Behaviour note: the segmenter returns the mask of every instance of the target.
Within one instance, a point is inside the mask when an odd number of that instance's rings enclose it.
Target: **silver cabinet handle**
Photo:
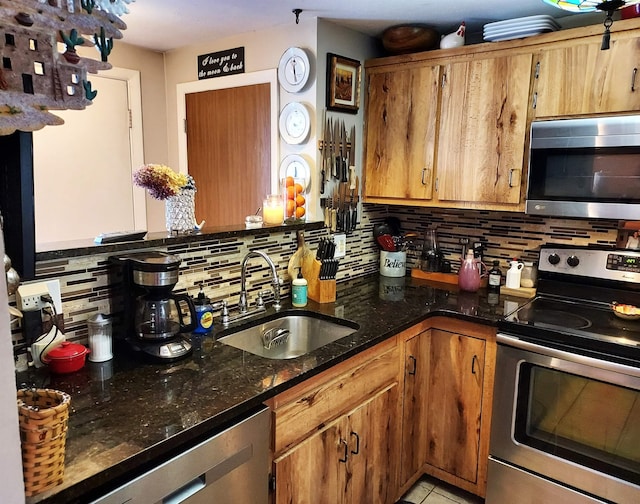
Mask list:
[[[540,63],[539,60],[536,64],[534,76],[536,80],[537,79],[539,78],[540,68]]]
[[[508,185],[510,188],[514,188],[513,181],[514,176],[513,178],[514,173],[518,170],[514,169],[511,169],[509,170]]]
[[[447,78],[446,73],[443,73],[441,81],[441,87],[443,87],[445,86],[447,82]]]
[[[536,109],[537,105],[537,98],[538,96],[536,91],[533,95],[532,108],[535,109]]]
[[[440,179],[436,178],[435,183],[435,191],[438,192],[439,180]]]
[[[635,92],[635,82],[638,69],[636,68],[634,68],[632,72],[631,91],[631,92]]]

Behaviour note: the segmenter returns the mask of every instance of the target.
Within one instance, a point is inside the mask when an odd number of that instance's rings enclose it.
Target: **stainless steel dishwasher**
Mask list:
[[[178,504],[182,503],[195,504],[203,503],[228,504],[243,502],[250,502],[254,504],[266,504],[268,500],[269,447],[270,431],[270,416],[268,408],[264,408],[245,419],[134,479],[93,502],[97,504]]]

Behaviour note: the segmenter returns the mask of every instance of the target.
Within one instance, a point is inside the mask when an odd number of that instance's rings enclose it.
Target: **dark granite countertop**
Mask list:
[[[443,315],[493,325],[503,316],[505,297],[493,296],[491,305],[486,292],[470,293],[456,292],[457,288],[410,278],[389,278],[372,275],[339,283],[336,303],[321,304],[310,302],[306,309],[355,321],[361,326],[357,332],[299,358],[288,360],[272,360],[259,357],[216,341],[219,324],[212,335],[193,337],[194,351],[193,356],[174,363],[154,364],[139,362],[129,352],[116,350],[116,358],[105,363],[88,363],[81,371],[67,375],[50,375],[45,367],[17,375],[18,383],[67,391],[72,397],[66,452],[65,480],[62,485],[26,500],[30,504],[38,502],[61,503],[87,502],[185,449],[257,408],[268,398],[386,339],[432,315]],[[513,303],[523,303],[525,299],[505,298]],[[284,308],[291,308],[287,300]]]
[[[221,239],[282,231],[294,231],[299,229],[310,230],[321,229],[324,225],[322,221],[317,222],[299,223],[276,225],[266,225],[260,228],[248,229],[242,226],[226,226],[205,228],[197,232],[182,234],[172,234],[168,232],[161,232],[147,233],[143,239],[113,243],[97,244],[91,239],[74,240],[40,245],[35,255],[37,261],[53,260],[90,255],[112,253],[127,250],[135,250],[144,248],[157,247],[201,241],[205,239]]]

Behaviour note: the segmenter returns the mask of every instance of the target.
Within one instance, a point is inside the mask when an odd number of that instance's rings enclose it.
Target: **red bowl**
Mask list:
[[[50,351],[43,357],[42,361],[49,366],[51,372],[59,374],[71,373],[79,370],[84,366],[86,355],[90,352],[86,347],[80,344],[65,341]]]

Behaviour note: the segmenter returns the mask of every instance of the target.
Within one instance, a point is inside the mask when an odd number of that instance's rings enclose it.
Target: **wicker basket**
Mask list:
[[[64,474],[65,445],[69,411],[70,396],[64,392],[48,389],[24,389],[17,392],[23,465],[23,474],[25,486],[25,496],[31,496],[62,483]]]

